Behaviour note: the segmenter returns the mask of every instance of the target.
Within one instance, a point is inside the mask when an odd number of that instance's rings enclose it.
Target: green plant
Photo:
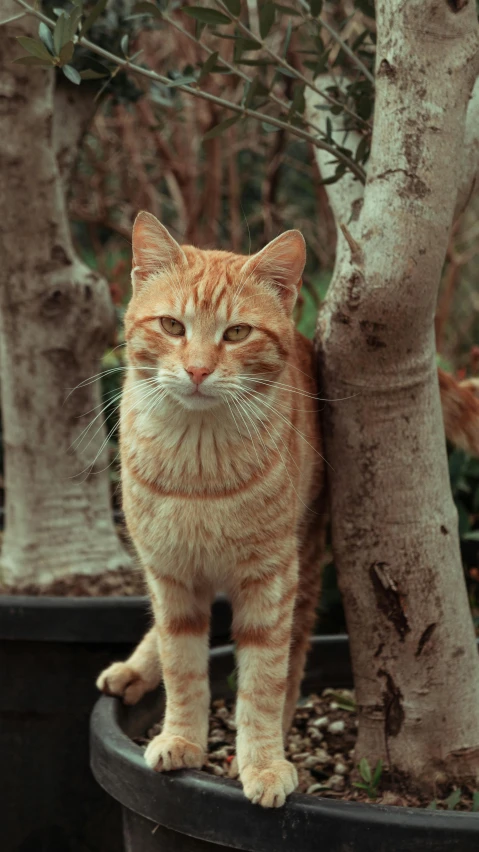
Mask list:
[[[381,779],[383,767],[382,759],[378,761],[373,772],[367,759],[363,756],[358,765],[358,770],[363,781],[353,783],[354,786],[360,789],[364,789],[370,799],[377,799],[378,787]]]

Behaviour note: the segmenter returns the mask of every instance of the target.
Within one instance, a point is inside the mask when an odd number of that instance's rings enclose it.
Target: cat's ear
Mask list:
[[[287,310],[292,312],[302,283],[302,275],[306,260],[306,246],[304,238],[299,230],[289,230],[275,239],[259,252],[248,259],[242,268],[241,273],[269,281],[277,286],[279,294]]]
[[[166,266],[175,266],[182,265],[187,263],[186,257],[182,249],[161,223],[150,213],[143,211],[137,215],[133,228],[132,240],[133,256],[132,279],[133,288],[137,289],[151,274],[159,271]]]

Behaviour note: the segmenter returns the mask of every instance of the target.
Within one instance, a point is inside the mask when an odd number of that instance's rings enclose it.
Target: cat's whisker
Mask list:
[[[113,462],[110,462],[105,468],[100,471],[93,471],[96,462],[101,456],[111,437],[119,426],[120,418],[118,419],[103,441],[93,461],[77,474],[70,478],[74,479],[85,473],[89,476],[92,475],[98,475],[106,470],[111,466]],[[164,394],[160,387],[156,387],[141,398],[141,403],[153,396],[158,395],[159,399],[154,399],[152,405],[148,411],[152,410],[158,402],[162,399]],[[125,412],[128,413],[133,409],[138,402],[138,400],[134,400],[133,404]],[[94,434],[96,435],[103,426],[103,422]],[[90,444],[95,436],[90,439]],[[82,449],[85,451],[86,447]]]
[[[115,398],[115,399],[102,406],[98,414],[97,414],[74,440],[68,449],[79,450],[82,442],[86,437],[96,421],[110,408],[117,403],[117,409],[122,396],[122,395],[120,392]],[[98,432],[102,427],[105,421],[102,421],[99,427],[88,443],[83,449],[83,451],[87,449],[93,439]]]
[[[255,400],[246,394],[249,392],[243,392],[243,402],[247,400],[250,406],[254,406],[254,410],[259,411],[259,418],[264,425],[264,420],[267,420],[273,430],[274,428],[274,424],[271,418],[263,411],[259,407]],[[300,469],[296,460],[294,456],[288,446],[282,434],[280,432],[278,436],[281,440],[284,448],[288,454],[299,473]]]
[[[245,418],[241,405],[239,404],[239,400],[232,395],[231,400],[234,405],[238,408],[238,411],[248,432],[260,469],[263,471],[263,465],[259,457],[256,446],[246,419]],[[251,419],[250,418],[250,422],[255,425]]]
[[[240,430],[233,411],[229,401],[225,396],[225,400],[227,404],[236,427],[238,434],[239,435],[246,453],[247,455],[248,453],[244,439],[244,437],[241,432]]]
[[[70,390],[65,399],[63,405],[68,400],[72,393],[81,388],[89,385],[100,379],[117,372],[139,369],[133,365],[127,365],[108,369],[86,379]],[[156,367],[141,367],[141,369],[156,370]]]
[[[265,401],[263,396],[252,391],[248,392],[252,394],[262,402],[262,404],[266,405],[272,412],[276,414],[295,431],[322,460],[326,464],[333,470],[334,470],[331,465],[307,439],[299,429],[293,425],[289,419],[288,419],[280,412],[271,405]]]
[[[100,411],[90,422],[87,426],[72,443],[68,449],[72,449],[79,450],[82,442],[94,424],[102,414],[116,402],[120,402],[124,392],[120,391],[115,399],[102,406]],[[83,453],[103,426],[103,420],[99,427],[91,438],[87,445],[82,448]],[[156,384],[155,379],[150,379],[146,380],[139,380],[148,385],[153,382]]]
[[[238,379],[256,384],[262,384],[272,388],[278,388],[289,391],[308,398],[322,401],[317,395],[304,391],[298,389],[291,385],[286,384],[273,381],[274,380],[260,378],[261,373],[256,376],[246,375],[238,375]]]

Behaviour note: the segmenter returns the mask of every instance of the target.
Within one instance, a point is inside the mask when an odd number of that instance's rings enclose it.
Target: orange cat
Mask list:
[[[319,589],[319,553],[324,513],[324,481],[312,344],[294,330],[293,313],[305,261],[305,242],[299,231],[288,231],[251,258],[220,251],[201,251],[189,246],[180,247],[153,215],[140,213],[133,230],[133,296],[125,320],[129,365],[121,411],[121,451],[124,509],[128,527],[144,567],[156,623],[126,663],[114,663],[98,680],[99,688],[132,704],[164,679],[167,700],[163,731],[149,744],[144,757],[151,768],[165,771],[182,767],[201,767],[205,758],[208,724],[208,631],[211,602],[217,590],[228,592],[233,605],[233,629],[239,671],[236,715],[238,768],[246,796],[264,806],[281,806],[297,784],[296,768],[284,758],[283,733],[289,726],[298,695]]]

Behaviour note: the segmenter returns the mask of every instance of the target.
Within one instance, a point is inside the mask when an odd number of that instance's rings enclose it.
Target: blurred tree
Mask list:
[[[86,122],[93,112],[91,93],[74,94],[62,86],[56,93],[62,102],[56,111],[54,71],[12,64],[19,50],[12,34],[27,38],[33,35],[32,19],[20,19],[0,29],[0,68],[2,112],[0,199],[1,232],[0,243],[0,338],[2,373],[2,408],[5,454],[6,522],[1,558],[1,578],[7,584],[42,583],[77,573],[97,574],[130,564],[113,526],[102,417],[96,422],[90,444],[78,449],[78,436],[94,418],[100,402],[98,382],[89,380],[98,370],[99,360],[112,333],[114,314],[106,282],[79,261],[72,246],[65,206],[65,193],[71,161]],[[15,17],[19,7],[6,0],[1,4],[2,18]]]

